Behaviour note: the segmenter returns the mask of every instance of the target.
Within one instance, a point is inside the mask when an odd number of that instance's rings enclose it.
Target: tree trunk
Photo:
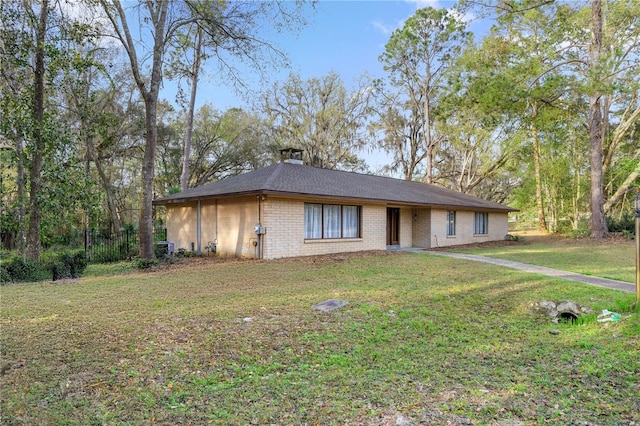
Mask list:
[[[32,157],[30,175],[30,198],[29,225],[27,237],[26,257],[32,260],[39,260],[42,248],[41,243],[41,204],[40,199],[42,187],[42,165],[44,146],[44,136],[43,132],[44,122],[44,96],[45,60],[45,41],[48,17],[48,0],[42,0],[39,21],[36,31],[36,42],[34,68],[34,91],[33,114],[34,121],[33,136],[34,148],[32,152]]]
[[[140,255],[142,259],[155,259],[153,235],[153,186],[155,159],[155,153],[157,145],[157,108],[159,92],[163,77],[162,73],[165,42],[165,28],[167,17],[168,1],[158,3],[158,8],[152,15],[154,19],[154,42],[152,67],[148,90],[145,90],[145,81],[139,80],[138,85],[144,97],[145,105],[145,124],[146,128],[145,149],[142,168],[142,188],[141,205],[139,221]],[[135,63],[136,69],[139,64]]]
[[[17,184],[18,206],[18,229],[17,248],[18,254],[23,255],[23,261],[26,257],[26,243],[27,239],[26,220],[26,210],[25,206],[26,200],[26,196],[25,173],[24,164],[23,141],[20,134],[18,137],[16,143],[17,169]]]
[[[604,213],[604,188],[603,165],[603,124],[601,102],[602,94],[595,92],[590,97],[590,113],[589,117],[590,145],[591,186],[590,193],[591,227],[591,238],[603,238],[608,234]],[[602,9],[601,0],[592,0],[592,35],[591,50],[590,54],[591,58],[591,67],[595,72],[599,66],[600,57],[602,46]]]
[[[155,253],[153,243],[153,210],[152,206],[155,151],[157,143],[157,97],[149,95],[145,97],[145,119],[146,133],[145,150],[142,167],[142,186],[141,207],[139,219],[140,253],[141,258],[146,259],[155,259]]]
[[[433,180],[433,169],[432,171],[433,163],[433,155],[434,147],[431,145],[427,145],[426,152],[426,172],[424,180],[424,182],[428,184],[432,184]]]
[[[425,183],[430,184],[433,182],[433,168],[434,146],[431,134],[431,118],[429,100],[427,95],[424,103],[424,107],[425,111],[424,113],[423,136],[425,140],[426,162],[426,171],[424,181]]]
[[[546,222],[544,206],[542,194],[541,161],[539,138],[537,127],[535,121],[537,117],[537,105],[534,103],[532,115],[533,121],[531,130],[532,132],[532,137],[534,160],[534,166],[536,201],[538,215],[539,231],[548,232],[547,222]]]
[[[198,28],[196,36],[196,45],[194,49],[194,63],[192,73],[191,91],[187,121],[187,125],[184,148],[183,159],[183,165],[181,179],[181,190],[184,191],[188,189],[189,185],[189,163],[190,157],[193,126],[197,88],[201,57],[202,30]]]

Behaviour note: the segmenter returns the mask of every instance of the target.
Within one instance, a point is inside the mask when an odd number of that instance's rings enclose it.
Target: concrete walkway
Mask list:
[[[416,252],[420,251],[427,254],[450,257],[481,262],[517,269],[522,271],[545,275],[550,277],[559,278],[586,284],[635,293],[635,284],[626,282],[591,276],[539,266],[518,262],[482,256],[442,251],[420,250],[406,250]]]

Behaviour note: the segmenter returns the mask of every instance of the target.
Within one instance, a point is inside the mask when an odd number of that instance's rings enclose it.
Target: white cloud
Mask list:
[[[372,26],[383,34],[385,35],[389,35],[398,27],[397,25],[387,24],[381,21],[377,20],[372,22],[371,21]]]
[[[408,3],[416,5],[416,9],[419,9],[427,7],[440,8],[442,7],[439,0],[404,0]]]

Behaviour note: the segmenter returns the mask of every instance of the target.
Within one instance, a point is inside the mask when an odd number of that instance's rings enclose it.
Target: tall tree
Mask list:
[[[420,10],[407,20],[402,28],[394,31],[385,47],[385,52],[378,58],[384,65],[384,69],[388,72],[391,84],[401,89],[408,100],[408,110],[416,114],[421,126],[420,135],[425,148],[426,160],[424,181],[429,184],[433,182],[434,159],[438,145],[444,140],[445,136],[436,132],[434,109],[442,95],[446,90],[443,77],[452,60],[457,57],[471,36],[460,16],[455,11],[428,7]]]
[[[547,224],[542,172],[544,159],[542,155],[544,145],[553,142],[546,139],[549,134],[542,131],[546,123],[542,122],[546,109],[558,109],[557,103],[566,90],[567,80],[559,78],[559,70],[555,70],[559,60],[555,54],[558,44],[566,39],[567,26],[562,24],[562,8],[554,5],[541,5],[500,16],[490,35],[483,40],[483,44],[495,52],[496,45],[500,47],[497,52],[499,71],[493,78],[505,79],[503,83],[491,86],[501,88],[498,98],[501,104],[500,109],[506,114],[517,119],[521,124],[520,132],[526,132],[530,150],[535,188],[535,198],[538,226],[540,230],[547,231]],[[483,58],[479,61],[486,64]],[[494,72],[491,66],[489,72]],[[496,56],[489,54],[489,58]]]
[[[141,2],[127,12],[119,0],[99,0],[112,26],[115,36],[123,46],[129,59],[132,73],[145,104],[145,145],[142,169],[142,192],[139,223],[140,241],[140,256],[147,259],[154,258],[153,235],[153,210],[152,206],[154,166],[157,143],[157,106],[165,62],[164,58],[171,41],[177,37],[181,29],[193,24],[201,26],[205,35],[214,41],[219,51],[227,51],[230,55],[245,57],[260,69],[262,63],[258,59],[265,52],[278,54],[278,60],[283,58],[268,42],[258,36],[261,21],[271,19],[277,28],[291,28],[303,20],[303,14],[295,14],[301,7],[299,3],[273,2],[268,3],[254,2],[183,1],[161,0],[154,2]],[[136,19],[147,24],[151,43],[146,52],[138,51],[146,46],[143,40],[134,40],[129,19]],[[149,67],[139,58],[151,58]]]
[[[68,127],[60,125],[62,109],[58,101],[58,88],[65,75],[78,64],[72,58],[82,58],[76,47],[83,43],[88,28],[67,16],[59,3],[46,0],[37,1],[28,0],[23,2],[0,2],[0,12],[2,16],[2,85],[8,89],[2,96],[8,96],[3,104],[2,136],[15,143],[19,211],[20,223],[26,223],[25,254],[29,259],[39,259],[42,249],[44,228],[48,226],[46,207],[52,204],[74,200],[75,193],[63,200],[57,192],[58,187],[47,184],[57,180],[68,181],[61,164],[54,164],[62,159],[69,160],[71,150],[64,147],[69,141]],[[24,233],[22,224],[19,233]],[[70,174],[74,168],[68,168]]]
[[[157,106],[159,93],[162,81],[162,67],[167,35],[174,30],[167,25],[170,2],[164,1],[144,3],[148,14],[144,21],[149,23],[152,40],[151,57],[152,58],[149,76],[144,75],[144,65],[138,58],[137,44],[131,34],[127,15],[121,3],[117,0],[113,1],[101,0],[102,5],[113,27],[116,36],[122,44],[126,52],[130,62],[132,73],[145,105],[145,127],[146,131],[144,157],[142,165],[142,195],[139,225],[140,239],[140,256],[147,259],[154,258],[152,210],[153,184],[155,153],[157,142]]]
[[[0,63],[0,90],[3,95],[0,101],[0,149],[10,152],[14,155],[7,155],[2,169],[8,169],[10,163],[15,162],[16,171],[15,175],[16,197],[10,201],[6,194],[4,182],[5,177],[3,172],[3,178],[2,221],[2,232],[8,235],[11,228],[16,228],[17,235],[8,239],[14,241],[19,254],[26,258],[27,224],[27,181],[24,148],[30,114],[28,102],[30,90],[24,78],[24,73],[20,64],[28,63],[30,53],[29,44],[25,40],[30,40],[28,21],[25,13],[19,8],[17,3],[5,2],[0,2],[0,14],[2,21],[0,39],[1,58]],[[16,205],[12,215],[9,205]]]
[[[296,147],[304,150],[304,159],[307,163],[326,168],[348,170],[360,170],[364,165],[358,157],[358,151],[365,146],[366,121],[368,116],[371,91],[367,80],[361,81],[353,91],[348,91],[339,76],[333,71],[325,76],[304,81],[297,75],[291,74],[286,82],[281,85],[276,83],[273,88],[265,93],[262,100],[264,111],[268,114],[270,126],[275,133],[274,137],[279,147]]]
[[[198,85],[201,72],[201,64],[208,58],[203,45],[204,33],[202,28],[195,23],[185,29],[184,33],[176,37],[177,46],[174,50],[170,51],[170,60],[168,65],[167,75],[171,78],[177,77],[181,80],[184,79],[190,87],[187,107],[186,126],[184,141],[182,163],[182,170],[180,182],[181,191],[186,191],[189,187],[189,160],[191,156],[191,145]],[[178,98],[182,104],[183,102],[182,86],[179,86]]]
[[[372,108],[376,118],[371,123],[369,127],[373,139],[377,141],[377,146],[392,156],[391,163],[384,167],[384,171],[392,173],[401,172],[404,180],[420,179],[420,174],[424,175],[423,163],[428,154],[422,139],[422,123],[412,103],[402,99],[406,99],[400,92],[388,89],[380,79],[374,84],[376,99]]]
[[[511,69],[512,77],[507,79],[513,87],[514,94],[503,99],[514,99],[509,105],[518,108],[518,100],[526,100],[529,112],[523,118],[530,128],[533,145],[532,158],[536,166],[536,189],[539,221],[543,224],[543,211],[551,211],[543,205],[544,194],[554,192],[541,186],[546,161],[560,162],[558,156],[544,160],[542,152],[550,152],[544,145],[554,146],[556,141],[544,138],[559,136],[547,124],[553,122],[552,115],[546,113],[547,108],[557,109],[556,116],[562,116],[567,122],[563,123],[572,137],[580,134],[576,123],[580,123],[589,131],[583,135],[589,143],[585,148],[589,161],[583,166],[570,162],[577,181],[586,168],[589,172],[590,189],[588,193],[591,235],[595,237],[606,236],[605,214],[621,199],[638,177],[634,167],[618,167],[623,164],[636,164],[628,159],[640,157],[632,136],[640,115],[637,101],[639,73],[640,5],[633,1],[590,0],[587,4],[544,2],[537,1],[498,3],[494,4],[499,11],[495,32],[482,42],[502,34],[510,60],[500,67]],[[583,156],[574,154],[574,160]]]
[[[49,26],[49,0],[42,0],[38,15],[33,15],[37,20],[35,27],[35,51],[33,68],[34,76],[33,101],[33,121],[32,136],[34,144],[30,170],[30,188],[29,225],[27,233],[27,242],[26,253],[28,258],[38,260],[41,252],[41,218],[42,160],[45,144],[45,122],[44,118],[45,108],[45,61],[46,49],[45,40]]]
[[[595,238],[603,238],[608,232],[604,212],[604,185],[603,162],[603,121],[601,99],[603,94],[597,86],[592,88],[589,97],[589,114],[591,185],[590,189],[591,231],[591,236]],[[592,19],[591,26],[591,39],[589,61],[590,74],[599,76],[601,69],[601,60],[603,28],[602,4],[601,0],[591,0]]]

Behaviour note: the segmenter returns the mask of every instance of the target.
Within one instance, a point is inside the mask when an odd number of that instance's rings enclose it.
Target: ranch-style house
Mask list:
[[[155,200],[153,204],[166,206],[167,240],[173,249],[184,248],[202,254],[214,252],[218,255],[266,259],[407,247],[434,248],[504,239],[508,231],[508,214],[517,209],[432,185],[384,177],[305,166],[298,159],[288,159],[283,162]]]

